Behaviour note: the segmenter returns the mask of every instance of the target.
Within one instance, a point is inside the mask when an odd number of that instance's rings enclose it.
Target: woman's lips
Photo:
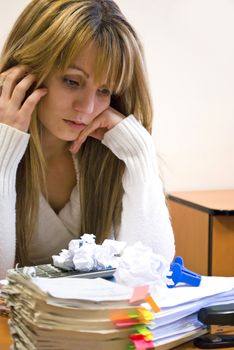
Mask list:
[[[77,129],[84,129],[86,126],[86,124],[80,123],[78,123],[74,121],[64,119],[65,123],[71,127]]]

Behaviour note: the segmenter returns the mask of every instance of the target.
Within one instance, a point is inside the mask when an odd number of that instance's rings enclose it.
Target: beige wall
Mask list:
[[[154,137],[160,159],[160,165],[166,190],[171,191],[205,189],[234,188],[234,97],[234,0],[115,0],[135,27],[144,44],[155,112]],[[30,1],[22,0],[0,0],[0,45],[17,13]]]
[[[18,15],[22,10],[29,2],[29,0],[0,0],[0,50],[6,37],[10,29]]]

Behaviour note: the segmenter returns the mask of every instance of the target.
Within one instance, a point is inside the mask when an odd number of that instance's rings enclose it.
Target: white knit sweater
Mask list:
[[[126,241],[129,245],[139,241],[152,248],[154,252],[162,255],[171,262],[175,253],[174,238],[158,169],[153,140],[149,133],[139,124],[132,114],[106,133],[102,142],[106,146],[120,159],[125,162],[126,168],[123,178],[124,193],[123,198],[123,208],[120,227],[117,236],[119,240]],[[14,266],[16,236],[15,232],[16,176],[17,167],[27,147],[30,135],[8,126],[0,123],[0,278],[5,278],[6,270]],[[70,201],[56,214],[44,197],[40,197],[39,217],[38,228],[34,235],[30,245],[29,258],[33,264],[50,262],[52,254],[57,254],[61,249],[66,248],[70,240],[78,237],[80,226],[80,209],[78,184],[71,193]],[[79,180],[77,163],[75,163],[78,183]]]

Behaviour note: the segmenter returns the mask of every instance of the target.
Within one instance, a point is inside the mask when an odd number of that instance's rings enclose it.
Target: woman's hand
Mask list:
[[[95,118],[93,120],[84,130],[83,129],[76,140],[75,140],[69,150],[73,153],[77,153],[81,146],[89,136],[95,138],[99,140],[102,140],[106,132],[111,129],[121,121],[124,117],[125,116],[111,107],[108,107],[107,109],[100,114]]]
[[[28,67],[22,65],[18,65],[9,69],[5,71],[0,74],[0,123],[8,125],[24,132],[28,131],[31,119],[32,114],[37,104],[42,97],[47,94],[47,89],[43,88],[36,89],[32,92],[26,97],[28,91],[36,81],[36,77],[28,72]]]

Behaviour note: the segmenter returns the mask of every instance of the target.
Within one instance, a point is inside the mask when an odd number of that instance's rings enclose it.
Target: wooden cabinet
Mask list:
[[[176,243],[176,255],[182,255],[186,267],[194,271],[203,275],[224,276],[234,276],[234,190],[218,190],[214,191],[202,191],[186,192],[168,193],[168,205],[171,217]]]

